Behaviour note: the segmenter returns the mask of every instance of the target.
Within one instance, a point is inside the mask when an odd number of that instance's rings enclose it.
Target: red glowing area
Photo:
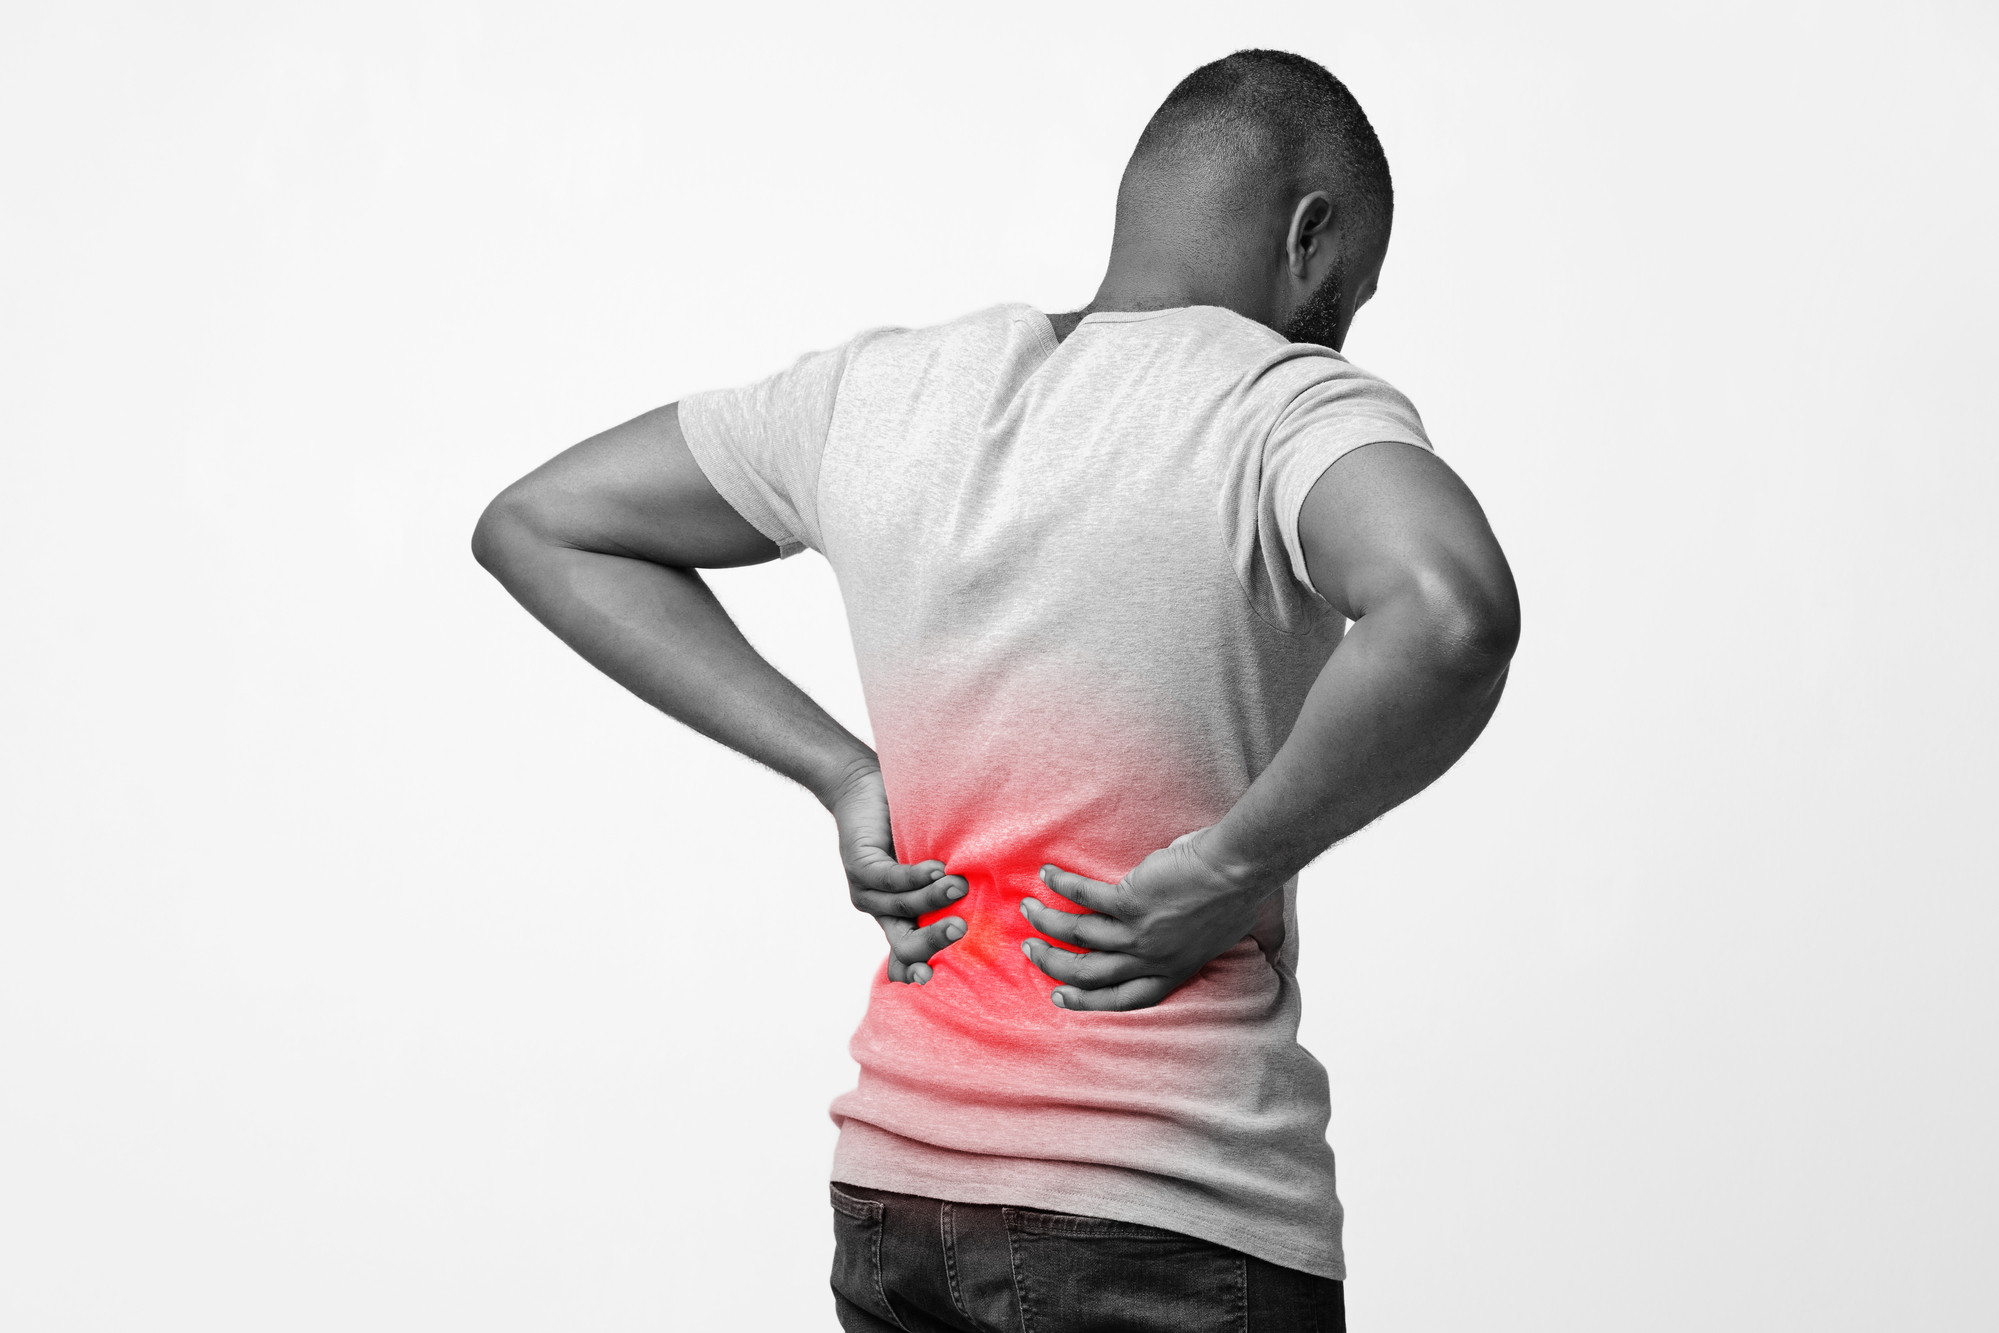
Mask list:
[[[891,810],[897,858],[906,865],[935,860],[968,883],[966,897],[921,919],[924,925],[954,915],[967,922],[966,935],[932,956],[932,979],[921,985],[892,982],[881,967],[851,1050],[862,1068],[861,1086],[834,1108],[898,1133],[936,1136],[902,1117],[947,1104],[959,1115],[1092,1104],[1127,1108],[1159,1093],[1193,1052],[1222,1049],[1234,1031],[1275,998],[1274,975],[1252,943],[1228,952],[1154,1010],[1102,1014],[1057,1007],[1051,997],[1061,984],[1032,963],[1021,946],[1032,935],[1059,949],[1081,951],[1035,930],[1020,910],[1024,898],[1070,914],[1087,910],[1041,883],[1045,865],[1114,885],[1151,853],[1222,816],[1247,779],[1218,765],[1214,751],[1152,709],[1139,710],[1038,669],[1020,669],[973,690],[942,672],[892,691],[870,682],[870,704]]]
[[[1248,781],[1248,767],[1158,706],[1116,702],[1131,695],[1084,691],[1054,671],[1022,668],[951,692],[956,676],[940,670],[894,691],[870,680],[869,701],[890,804],[897,859],[908,865],[935,860],[968,883],[967,896],[921,920],[962,917],[967,934],[931,958],[932,978],[922,985],[893,982],[881,966],[850,1050],[861,1070],[857,1087],[834,1102],[833,1115],[941,1149],[1037,1160],[1145,1164],[1189,1155],[1202,1130],[1187,1108],[1236,1095],[1246,1079],[1263,1087],[1265,1060],[1279,1061],[1286,1079],[1324,1076],[1286,1054],[1295,1043],[1278,1018],[1285,993],[1282,979],[1254,942],[1245,941],[1212,961],[1158,1006],[1129,1012],[1074,1011],[1052,1003],[1060,983],[1032,963],[1021,947],[1031,935],[1074,951],[1033,928],[1020,909],[1023,898],[1071,914],[1085,909],[1041,883],[1047,865],[1115,885],[1151,853],[1220,818]]]
[[[968,894],[948,908],[922,917],[919,924],[926,925],[955,915],[968,924],[965,936],[933,960],[933,968],[948,966],[968,973],[989,971],[1005,960],[1025,958],[1021,943],[1030,937],[1042,939],[1054,947],[1081,951],[1034,928],[1021,909],[1020,903],[1029,896],[1054,909],[1078,914],[1090,910],[1053,892],[1038,878],[1043,859],[1032,857],[1014,857],[1007,863],[951,868],[951,872],[967,879]]]

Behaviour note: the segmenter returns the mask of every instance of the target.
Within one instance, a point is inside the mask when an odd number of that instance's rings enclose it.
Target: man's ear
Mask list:
[[[1314,191],[1301,198],[1295,207],[1287,239],[1287,264],[1292,277],[1308,282],[1313,261],[1321,258],[1333,239],[1335,212],[1332,199],[1327,191]]]

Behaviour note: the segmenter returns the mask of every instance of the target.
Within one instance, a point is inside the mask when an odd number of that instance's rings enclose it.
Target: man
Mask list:
[[[835,1300],[845,1329],[1342,1329],[1342,1264],[1325,1072],[1297,1043],[1295,876],[1314,857],[1434,780],[1469,746],[1496,706],[1518,629],[1507,565],[1472,495],[1433,453],[1406,398],[1337,355],[1356,311],[1376,290],[1393,205],[1386,159],[1359,105],[1323,67],[1284,52],[1244,51],[1199,69],[1175,89],[1146,128],[1121,183],[1112,255],[1094,301],[1069,315],[1003,305],[930,330],[874,330],[747,389],[690,397],[577,445],[502,493],[479,522],[475,552],[522,603],[587,658],[663,711],[807,786],[834,814],[854,905],[881,921],[891,949],[852,1047],[860,1083],[834,1103]],[[695,571],[772,560],[807,546],[826,555],[842,587],[880,755],[846,731],[754,653]]]

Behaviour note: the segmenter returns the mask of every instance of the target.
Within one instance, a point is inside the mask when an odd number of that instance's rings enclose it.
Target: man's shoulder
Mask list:
[[[1084,327],[1097,322],[1145,323],[1161,353],[1178,361],[1178,369],[1228,384],[1234,398],[1255,409],[1279,408],[1304,394],[1329,388],[1337,397],[1370,399],[1380,397],[1406,402],[1406,398],[1383,377],[1352,362],[1339,352],[1318,344],[1292,342],[1273,329],[1225,307],[1191,306],[1162,311],[1090,315]]]
[[[924,325],[888,325],[869,328],[857,336],[855,342],[901,350],[943,346],[971,342],[987,342],[1013,336],[1024,326],[1037,333],[1048,330],[1048,320],[1035,307],[1022,303],[1003,303],[982,308],[943,322]]]
[[[1341,353],[1320,345],[1291,342],[1276,330],[1224,306],[1196,305],[1148,311],[1098,312],[1085,315],[1081,328],[1109,325],[1141,325],[1152,342],[1181,349],[1191,358],[1253,374],[1284,367],[1305,375],[1379,378],[1348,361]]]
[[[1340,397],[1406,399],[1387,381],[1325,346],[1292,342],[1273,329],[1223,306],[1199,305],[1148,311],[1090,312],[1059,342],[1085,348],[1107,334],[1119,342],[1104,370],[1129,372],[1144,371],[1265,409],[1277,408],[1319,386],[1337,386]],[[1020,301],[987,306],[944,322],[919,326],[885,326],[866,330],[853,340],[849,350],[891,380],[943,371],[950,380],[954,366],[983,379],[1018,361],[1020,371],[1037,364],[1058,346],[1054,324],[1038,307]]]
[[[1046,317],[1029,304],[1009,303],[987,307],[941,323],[913,326],[893,325],[868,328],[851,339],[842,350],[849,364],[860,367],[871,382],[885,376],[893,383],[910,376],[927,379],[941,373],[947,380],[972,367],[996,368],[1017,354],[1032,356],[1055,341]]]

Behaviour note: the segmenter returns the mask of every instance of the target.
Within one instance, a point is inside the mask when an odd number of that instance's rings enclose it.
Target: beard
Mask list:
[[[1314,344],[1338,351],[1341,324],[1344,313],[1343,280],[1343,266],[1336,257],[1329,270],[1280,332],[1289,342]]]

